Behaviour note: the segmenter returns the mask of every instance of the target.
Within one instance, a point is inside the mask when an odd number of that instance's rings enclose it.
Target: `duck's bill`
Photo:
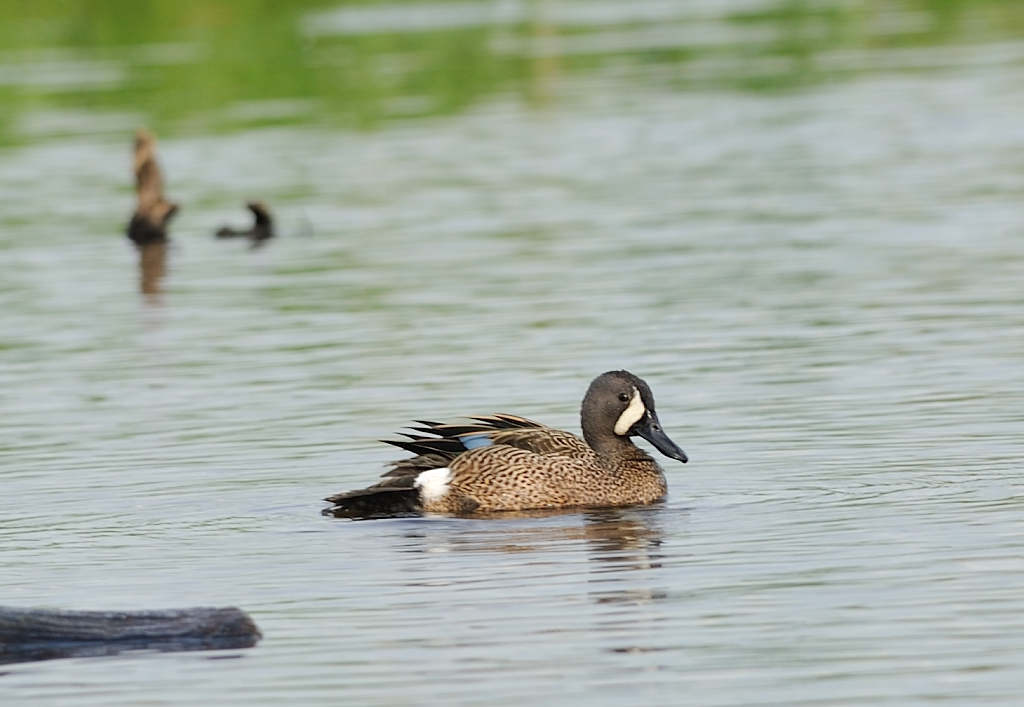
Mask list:
[[[653,445],[659,452],[668,457],[686,463],[689,459],[683,450],[665,434],[656,415],[649,412],[633,427],[635,432]]]

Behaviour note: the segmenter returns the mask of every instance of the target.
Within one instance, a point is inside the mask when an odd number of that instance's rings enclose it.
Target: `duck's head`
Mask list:
[[[604,442],[616,439],[627,439],[633,436],[641,436],[667,457],[686,463],[688,459],[684,451],[665,434],[657,417],[653,395],[648,385],[640,378],[626,371],[609,371],[596,378],[591,384],[583,400],[581,412],[581,421],[584,437],[591,446],[597,449],[605,446]]]

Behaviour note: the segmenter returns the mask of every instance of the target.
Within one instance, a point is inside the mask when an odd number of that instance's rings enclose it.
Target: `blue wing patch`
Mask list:
[[[459,439],[467,450],[474,449],[480,447],[490,446],[493,444],[491,438],[486,434],[471,434],[459,436]]]

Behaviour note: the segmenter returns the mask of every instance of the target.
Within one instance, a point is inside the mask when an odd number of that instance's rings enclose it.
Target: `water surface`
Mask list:
[[[1024,413],[1024,53],[1019,13],[1000,2],[813,5],[638,3],[647,15],[616,16],[606,4],[536,4],[443,4],[396,16],[393,6],[300,6],[281,22],[240,19],[232,2],[140,30],[140,43],[165,47],[144,75],[130,34],[64,35],[37,15],[14,18],[45,33],[6,38],[9,63],[63,55],[62,83],[7,70],[0,175],[0,354],[1,604],[72,609],[149,609],[199,605],[241,605],[266,634],[256,649],[218,654],[138,654],[11,666],[0,679],[3,704],[295,704],[635,705],[1016,704],[1024,685],[1024,486],[1019,479]],[[375,441],[410,421],[506,411],[576,430],[579,402],[591,377],[625,367],[651,383],[664,427],[692,458],[686,467],[665,459],[671,498],[652,508],[478,519],[432,518],[353,522],[321,517],[322,496],[373,482],[395,451]],[[154,303],[136,294],[135,255],[120,232],[131,209],[130,134],[140,117],[158,127],[169,195],[182,203],[164,296]],[[281,68],[272,51],[295,57],[284,41],[395,68],[360,93],[314,61]],[[210,237],[219,225],[246,221],[242,200],[264,197],[278,214],[282,236],[258,253]],[[233,27],[240,45],[267,43],[266,65],[238,60],[267,83],[230,73],[232,62],[201,58]],[[479,47],[478,84],[451,74],[439,57],[466,45]],[[254,98],[218,94],[212,84],[266,87]],[[121,27],[101,10],[76,27]],[[658,34],[691,22],[720,34]],[[421,65],[393,57],[417,46]],[[143,76],[166,78],[145,97]]]

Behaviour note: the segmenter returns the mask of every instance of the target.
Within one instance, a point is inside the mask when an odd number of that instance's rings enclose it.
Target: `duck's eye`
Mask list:
[[[629,402],[630,398],[629,394],[625,393],[621,393],[618,395],[618,399],[622,402]]]

